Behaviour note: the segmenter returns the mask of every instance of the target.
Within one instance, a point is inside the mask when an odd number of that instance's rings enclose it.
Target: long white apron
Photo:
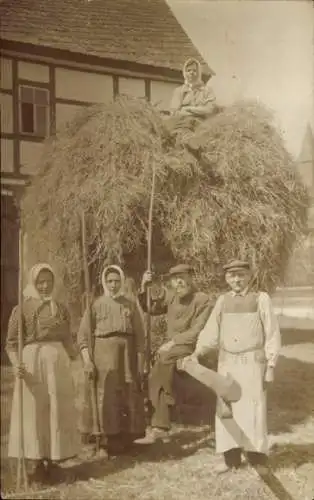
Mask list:
[[[221,418],[217,410],[216,415],[216,449],[219,454],[234,448],[241,448],[248,451],[268,453],[266,395],[263,383],[266,365],[263,342],[263,329],[258,312],[233,312],[231,313],[223,313],[220,332],[220,346],[218,366],[218,373],[225,375],[229,373],[239,383],[242,393],[240,400],[231,404],[232,408],[233,418]]]
[[[28,374],[23,383],[23,419],[24,449],[26,458],[36,460],[45,458],[53,460],[63,460],[75,456],[79,450],[79,435],[77,425],[77,412],[75,406],[74,386],[70,368],[70,360],[61,342],[43,342],[26,345],[23,350],[23,360]],[[8,450],[8,457],[18,457],[19,445],[18,402],[17,382],[14,389]]]

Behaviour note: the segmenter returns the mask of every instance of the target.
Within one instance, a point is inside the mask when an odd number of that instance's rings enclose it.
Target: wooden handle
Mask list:
[[[85,287],[86,307],[88,315],[88,349],[91,361],[93,358],[93,350],[92,333],[91,310],[91,304],[90,281],[88,265],[87,244],[87,240],[86,236],[87,232],[86,227],[85,213],[82,210],[81,217],[81,225],[82,247],[84,278]],[[100,428],[100,424],[97,400],[97,385],[95,379],[90,381],[91,397],[91,403],[92,417],[93,425],[92,434],[99,437],[101,433]],[[96,439],[96,447],[98,452],[99,446],[99,441],[100,440]]]
[[[217,372],[203,366],[193,359],[187,358],[187,360],[183,359],[179,365],[179,368],[184,371],[203,384],[215,392],[217,396],[222,398],[229,402],[235,402],[239,400],[241,396],[241,389],[239,385],[229,374],[225,376],[218,373]]]
[[[18,404],[18,415],[19,433],[18,437],[19,443],[18,461],[17,470],[17,480],[16,487],[17,491],[21,490],[23,487],[26,492],[28,489],[28,480],[25,463],[24,448],[24,437],[23,414],[23,380],[19,377],[17,380]],[[24,266],[23,257],[23,232],[22,223],[20,220],[19,241],[19,269],[18,292],[18,312],[19,310],[18,319],[18,362],[20,366],[23,361],[23,346],[24,342],[23,335],[23,264]]]
[[[147,270],[152,271],[152,244],[153,222],[153,210],[155,190],[156,180],[156,169],[153,163],[152,182],[150,200],[148,219],[147,251]],[[146,300],[147,304],[146,325],[146,369],[149,374],[151,364],[151,318],[150,314],[151,306],[151,296],[150,287],[147,287],[147,295]]]

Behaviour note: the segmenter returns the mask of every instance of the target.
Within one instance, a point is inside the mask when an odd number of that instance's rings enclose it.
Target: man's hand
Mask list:
[[[23,379],[26,377],[27,373],[27,371],[25,366],[22,362],[21,364],[17,364],[13,366],[14,373],[17,378]]]
[[[85,362],[84,365],[84,371],[90,380],[91,380],[95,379],[96,375],[96,368],[94,364],[90,359],[89,361]]]
[[[198,360],[196,356],[194,356],[194,352],[193,354],[185,356],[185,357],[178,360],[176,364],[178,372],[179,371],[184,371],[187,365],[192,362],[193,363],[198,363]]]
[[[196,350],[193,353],[189,355],[182,359],[181,368],[179,369],[184,370],[185,370],[185,367],[190,363],[195,363],[199,364],[199,355]]]
[[[152,284],[153,278],[153,274],[151,271],[147,270],[148,271],[145,271],[142,278],[141,287],[142,291],[145,291],[147,286],[149,286]]]
[[[195,351],[188,357],[195,362],[199,362],[199,358],[203,356],[203,353],[196,351]]]
[[[268,366],[266,369],[264,379],[264,388],[267,389],[267,388],[269,385],[269,384],[273,383],[274,379],[274,369],[272,366]]]
[[[199,363],[199,359],[204,356],[204,353],[196,350],[193,353],[185,358],[187,362],[188,361],[192,361],[198,363]]]
[[[176,343],[171,340],[160,346],[158,350],[158,353],[164,353],[169,351],[175,344]]]

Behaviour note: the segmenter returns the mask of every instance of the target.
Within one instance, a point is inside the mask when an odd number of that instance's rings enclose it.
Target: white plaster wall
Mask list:
[[[49,66],[41,64],[35,64],[23,61],[18,61],[18,78],[30,80],[37,82],[49,83]]]
[[[14,170],[14,165],[13,144],[13,140],[9,139],[5,139],[1,138],[1,153],[0,151],[1,159],[1,172],[13,172]]]
[[[43,151],[44,143],[39,143],[28,141],[20,141],[20,174],[32,175],[36,174],[39,163]]]
[[[56,126],[57,130],[59,129],[61,125],[62,125],[73,118],[77,112],[79,112],[83,107],[82,105],[78,105],[66,104],[57,103],[56,106]]]
[[[13,131],[13,100],[11,95],[5,94],[0,93],[0,98],[1,120],[1,132],[6,133],[12,133]]]
[[[170,106],[170,103],[174,89],[179,85],[177,84],[167,82],[155,81],[151,80],[151,103],[157,105],[158,109],[168,110]]]
[[[94,103],[106,102],[112,100],[113,96],[113,80],[111,75],[104,75],[96,73],[92,73],[61,68],[56,68],[56,97],[60,98],[83,101]]]
[[[144,79],[128,78],[123,77],[119,77],[119,94],[130,95],[128,96],[136,97],[145,98],[145,83]]]

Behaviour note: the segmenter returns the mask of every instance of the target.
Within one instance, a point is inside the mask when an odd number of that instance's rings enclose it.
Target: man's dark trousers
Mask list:
[[[171,425],[170,418],[170,407],[174,405],[175,403],[172,386],[177,361],[191,354],[194,350],[194,345],[176,344],[166,352],[161,352],[151,371],[149,383],[149,395],[154,411],[152,419],[152,427],[157,427],[163,429],[169,429]]]

